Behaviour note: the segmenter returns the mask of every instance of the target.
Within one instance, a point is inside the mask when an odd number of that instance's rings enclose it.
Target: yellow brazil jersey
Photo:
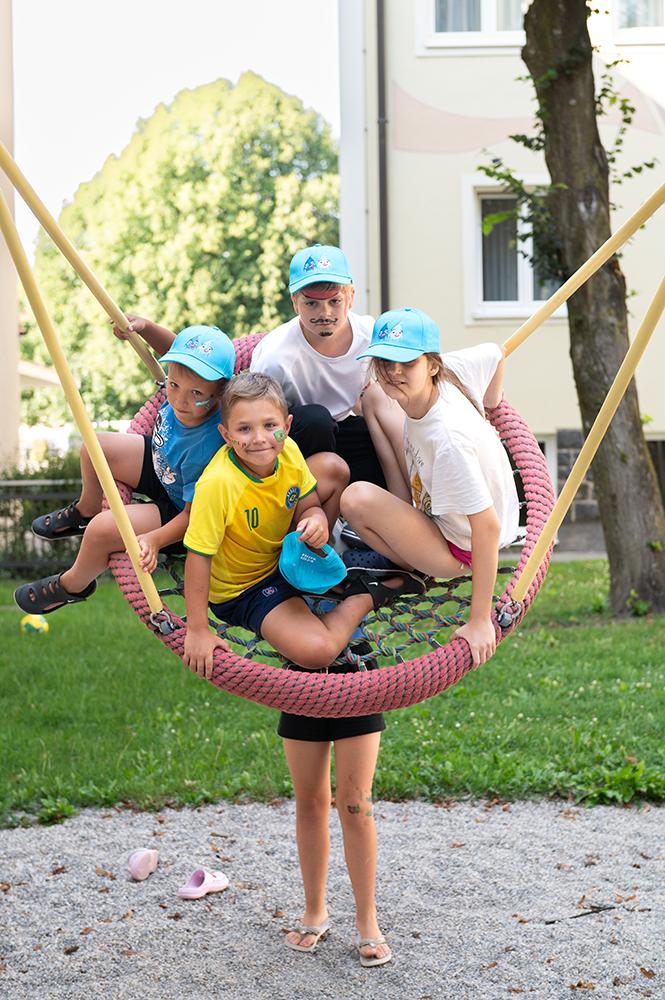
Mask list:
[[[290,529],[295,508],[298,502],[316,487],[316,482],[296,444],[288,437],[272,475],[264,479],[258,479],[242,469],[229,446],[225,446],[217,452],[197,482],[184,544],[189,550],[212,557],[209,601],[215,603],[229,601],[277,570],[283,539]]]

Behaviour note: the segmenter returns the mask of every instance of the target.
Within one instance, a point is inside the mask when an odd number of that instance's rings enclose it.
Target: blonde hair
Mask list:
[[[285,418],[288,416],[288,406],[281,386],[275,379],[268,375],[262,373],[245,370],[233,377],[228,383],[221,396],[220,409],[222,422],[226,424],[233,406],[242,401],[253,401],[265,398],[274,403],[280,410]]]
[[[455,373],[444,365],[442,356],[437,352],[425,352],[422,356],[426,357],[431,364],[435,366],[436,370],[432,376],[432,384],[437,385],[441,382],[447,382],[459,390],[462,394],[480,414],[485,419],[485,414],[471,394],[469,390]],[[382,358],[373,358],[370,364],[370,372],[373,377],[385,381],[389,381],[387,365],[391,363]]]

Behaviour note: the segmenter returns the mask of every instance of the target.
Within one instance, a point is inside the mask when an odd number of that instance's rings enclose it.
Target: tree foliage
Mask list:
[[[338,238],[338,196],[337,151],[328,126],[318,114],[253,73],[245,73],[234,87],[224,79],[178,94],[171,105],[160,105],[148,120],[142,120],[121,156],[110,156],[97,176],[80,186],[72,203],[64,208],[58,222],[121,307],[176,329],[197,322],[218,325],[232,336],[269,328],[293,314],[287,287],[288,261],[297,248],[312,242],[335,243]],[[106,316],[46,235],[40,234],[34,271],[92,417],[102,420],[130,415],[150,390],[150,380],[133,351],[112,336]],[[22,345],[23,357],[48,364],[45,347],[30,315]],[[44,392],[26,399],[26,419],[43,419]],[[60,393],[49,408],[49,418],[68,418]]]

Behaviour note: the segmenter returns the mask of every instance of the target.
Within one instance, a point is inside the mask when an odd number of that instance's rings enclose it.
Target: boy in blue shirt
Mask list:
[[[216,327],[196,326],[185,328],[175,338],[149,322],[130,317],[135,328],[152,347],[171,343],[160,361],[167,362],[166,400],[158,412],[152,436],[111,433],[98,435],[113,476],[153,502],[128,505],[127,511],[139,540],[142,567],[147,573],[155,570],[159,550],[182,540],[187,529],[195,483],[223,442],[218,429],[218,408],[220,393],[234,372],[235,351],[229,337]],[[51,541],[82,534],[83,540],[74,564],[67,571],[19,587],[14,594],[17,605],[28,613],[48,614],[67,604],[83,601],[96,591],[96,577],[107,567],[109,554],[125,549],[111,511],[102,509],[103,491],[85,447],[81,451],[82,495],[65,508],[34,519],[32,532]]]

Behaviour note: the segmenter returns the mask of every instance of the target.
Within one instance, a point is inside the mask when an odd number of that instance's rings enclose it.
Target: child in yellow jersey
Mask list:
[[[404,593],[422,592],[421,582],[409,573],[353,592],[323,617],[316,617],[300,593],[279,574],[278,565],[283,538],[293,529],[314,549],[325,544],[338,514],[340,497],[349,475],[340,457],[325,452],[311,457],[308,464],[288,435],[291,421],[280,385],[268,375],[246,372],[231,380],[222,397],[222,436],[227,443],[212,460],[197,483],[185,543],[188,550],[185,573],[187,622],[183,661],[200,676],[210,676],[215,648],[230,648],[208,628],[208,605],[222,621],[253,630],[299,668],[325,670],[343,649],[366,613]],[[330,805],[330,742],[335,743],[337,808],[343,828],[345,854],[356,902],[359,958],[363,965],[378,965],[390,960],[391,954],[378,927],[375,904],[376,841],[371,798],[372,781],[384,722],[382,714],[342,719],[314,719],[282,713],[279,726],[296,796],[297,836],[305,896],[303,923],[286,937],[286,945],[299,952],[312,952],[329,928],[325,898],[328,858],[328,817]],[[345,471],[340,485],[339,466]]]

